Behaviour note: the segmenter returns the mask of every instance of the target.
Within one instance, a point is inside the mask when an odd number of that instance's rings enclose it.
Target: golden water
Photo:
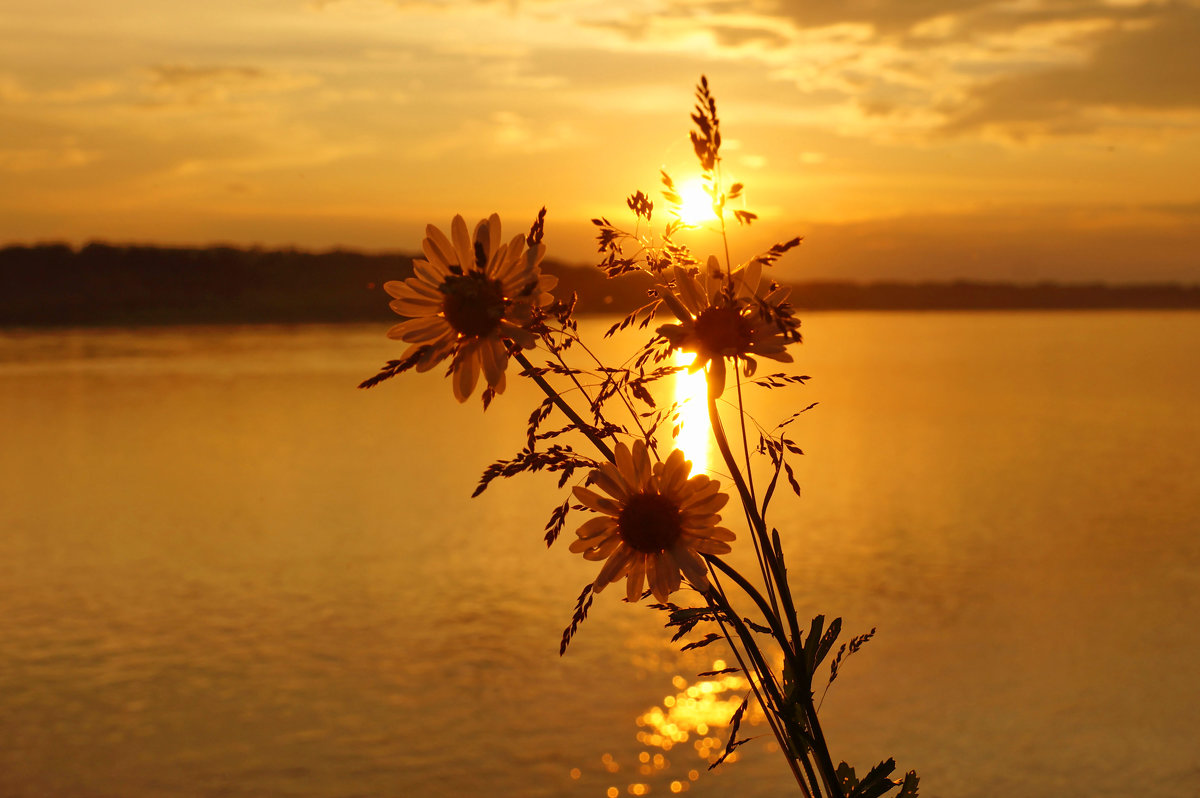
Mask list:
[[[595,566],[540,540],[555,497],[552,478],[503,481],[474,501],[468,497],[484,465],[519,449],[534,393],[514,383],[486,414],[457,404],[438,374],[408,375],[364,393],[353,386],[398,351],[375,327],[301,327],[22,332],[0,334],[0,796],[597,796],[617,794],[786,795],[789,772],[762,737],[734,764],[706,773],[726,692],[694,678],[725,653],[715,647],[682,655],[667,645],[656,614],[602,593],[565,658],[557,657],[558,637]],[[847,636],[878,626],[878,637],[848,662],[822,708],[832,747],[862,770],[889,755],[922,773],[924,796],[1181,796],[1200,772],[1200,368],[1200,315],[1140,313],[816,314],[806,319],[796,370],[814,377],[805,389],[748,394],[766,426],[816,400],[821,403],[789,428],[806,455],[796,463],[803,499],[783,491],[768,519],[784,533],[800,611],[844,616]],[[662,741],[686,728],[690,736],[667,750]]]

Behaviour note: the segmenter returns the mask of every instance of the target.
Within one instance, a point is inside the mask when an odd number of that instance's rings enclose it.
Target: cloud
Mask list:
[[[81,148],[72,140],[67,138],[56,144],[48,146],[25,148],[0,148],[0,171],[19,173],[68,169],[85,166],[97,159],[96,153]]]
[[[848,23],[865,24],[884,34],[906,31],[921,23],[938,18],[966,14],[976,9],[997,5],[996,0],[778,0],[770,13],[791,22],[799,29],[828,27]]]
[[[543,152],[567,146],[579,138],[570,126],[563,123],[554,124],[548,128],[536,126],[529,120],[511,111],[496,111],[491,116],[489,125],[491,142],[499,151],[509,150],[524,153],[534,153]]]
[[[1195,50],[1200,39],[1200,9],[1182,6],[1168,6],[1148,25],[1114,26],[1099,36],[1097,45],[1082,63],[1001,77],[975,86],[963,110],[953,115],[945,130],[960,132],[990,127],[1047,132],[1091,132],[1103,124],[1094,112],[1105,109],[1158,112],[1163,111],[1200,110],[1200,61]]]
[[[184,64],[159,64],[148,68],[150,81],[145,91],[154,98],[148,105],[155,107],[179,105],[192,106],[228,103],[255,95],[286,92],[315,85],[319,82],[316,77],[241,65],[221,65],[199,66]]]
[[[714,68],[756,68],[770,85],[792,84],[800,93],[789,96],[795,113],[818,113],[836,122],[839,134],[883,141],[931,141],[948,134],[974,136],[986,128],[1008,139],[1094,133],[1109,126],[1105,117],[1133,110],[1146,118],[1129,117],[1129,128],[1155,122],[1152,114],[1200,107],[1200,78],[1193,47],[1200,39],[1197,4],[1154,0],[837,0],[650,0],[633,3],[607,3],[608,15],[582,18],[576,24],[608,34],[588,42],[593,49],[628,54],[634,67],[640,59],[662,56],[704,58]],[[1192,127],[1192,120],[1173,119],[1171,125]],[[559,4],[562,9],[579,7],[576,2]]]
[[[114,97],[122,90],[120,84],[113,80],[95,79],[86,79],[73,82],[63,87],[53,88],[32,89],[20,80],[10,74],[0,74],[0,101],[16,105],[66,105],[81,104],[104,100]]]
[[[719,44],[723,46],[738,48],[750,45],[757,47],[779,48],[788,44],[790,39],[776,30],[764,27],[750,26],[742,27],[730,25],[714,25],[710,29]]]

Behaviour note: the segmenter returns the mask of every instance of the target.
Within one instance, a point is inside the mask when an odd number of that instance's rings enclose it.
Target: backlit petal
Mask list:
[[[451,237],[458,260],[464,271],[469,271],[475,267],[474,249],[467,229],[465,221],[461,215],[456,215],[453,220],[451,227]]]
[[[617,547],[601,569],[593,585],[594,592],[599,593],[604,587],[620,578],[628,567],[634,553],[628,546],[621,545]]]

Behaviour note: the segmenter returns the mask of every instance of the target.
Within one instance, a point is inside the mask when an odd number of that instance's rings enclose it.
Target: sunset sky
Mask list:
[[[0,7],[0,242],[89,241],[416,250],[427,221],[444,227],[456,212],[475,219],[498,210],[511,233],[526,228],[544,204],[551,257],[586,263],[594,251],[588,219],[601,214],[625,222],[624,197],[640,188],[658,199],[660,167],[682,181],[696,170],[687,137],[694,84],[705,73],[719,102],[728,175],[746,184],[745,207],[762,217],[750,230],[735,231],[734,256],[745,257],[779,239],[803,234],[806,244],[782,265],[787,278],[1200,281],[1200,3],[1102,0],[427,0],[6,0]],[[697,232],[697,249],[712,243]]]

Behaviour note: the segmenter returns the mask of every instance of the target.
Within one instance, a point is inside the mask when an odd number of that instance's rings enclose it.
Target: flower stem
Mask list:
[[[768,705],[760,689],[766,687],[766,679],[771,678],[769,673],[764,676],[760,671],[759,660],[752,656],[748,644],[742,643],[747,649],[746,655],[750,657],[756,676],[750,679],[750,671],[745,658],[735,643],[718,610],[725,611],[729,604],[715,572],[712,573],[713,588],[703,594],[707,600],[710,608],[716,612],[716,621],[724,636],[740,667],[747,677],[753,694],[764,710]],[[791,748],[784,730],[779,726],[780,720],[776,714],[769,710],[765,712],[768,723],[782,750],[787,750]],[[787,757],[789,765],[805,798],[813,798],[813,793],[806,782],[794,755]],[[815,787],[817,783],[805,758],[805,770],[809,772],[809,779]]]
[[[753,663],[760,682],[767,691],[770,698],[770,704],[763,703],[764,710],[781,722],[786,730],[786,739],[776,734],[794,772],[797,773],[796,760],[800,761],[808,775],[815,795],[820,796],[820,787],[808,761],[807,751],[817,751],[817,744],[813,737],[805,732],[794,713],[788,709],[796,705],[787,699],[781,691],[752,634],[740,617],[734,612],[723,592],[713,591],[722,601],[721,608],[735,629]],[[714,557],[707,557],[710,566],[728,575],[763,609],[767,606],[761,596],[736,570]],[[795,675],[797,665],[791,661],[788,666]],[[784,649],[786,659],[788,652]]]
[[[515,351],[512,356],[524,367],[524,374],[533,379],[543,391],[554,403],[596,447],[608,461],[615,462],[615,457],[611,449],[600,437],[593,426],[586,423],[561,397],[520,351]]]
[[[805,719],[814,743],[813,750],[822,776],[826,783],[827,794],[836,798],[843,798],[844,794],[839,781],[818,721],[811,688],[812,675],[805,660],[799,658],[798,651],[801,641],[797,635],[789,645],[787,634],[783,629],[778,615],[770,611],[770,607],[760,593],[736,571],[722,563],[722,569],[731,575],[762,610],[782,648],[797,685],[796,693],[803,706]],[[722,427],[714,398],[710,393],[708,397],[709,412],[716,442],[730,472],[746,510],[751,516],[755,534],[759,537],[771,574],[764,574],[765,578],[773,579],[780,594],[786,596],[785,604],[791,604],[786,575],[775,553],[773,545],[766,533],[765,523],[743,478]],[[792,629],[797,629],[794,608],[789,619]]]

